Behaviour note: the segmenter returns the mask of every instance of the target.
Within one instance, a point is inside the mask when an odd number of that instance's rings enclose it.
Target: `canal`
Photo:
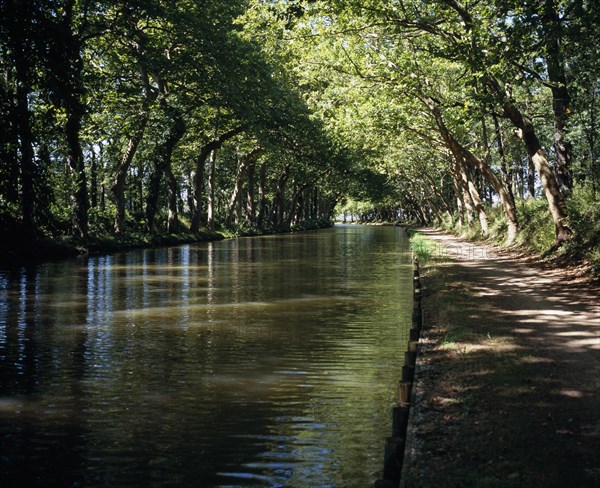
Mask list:
[[[400,227],[337,226],[322,231],[229,240],[54,262],[0,272],[0,487],[17,487],[369,487],[382,473],[384,440],[390,434],[391,414],[411,320],[412,276],[406,236]]]

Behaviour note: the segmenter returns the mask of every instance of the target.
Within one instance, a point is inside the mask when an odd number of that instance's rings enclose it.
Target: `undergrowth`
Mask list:
[[[421,234],[410,229],[409,228],[410,246],[411,250],[416,259],[423,265],[430,263],[438,252],[438,245],[432,240],[425,237]]]
[[[573,232],[573,238],[560,247],[552,256],[558,260],[575,263],[587,263],[593,276],[600,279],[600,200],[595,190],[588,185],[575,188],[567,201],[567,207],[570,228]],[[532,254],[547,255],[555,241],[555,228],[545,198],[521,200],[516,202],[520,231],[512,245]],[[480,240],[485,239],[505,246],[507,238],[507,223],[500,205],[486,208],[489,222],[488,236],[482,237],[479,222],[475,221],[469,226],[459,224],[458,218],[444,222],[439,226],[444,230],[469,240]]]

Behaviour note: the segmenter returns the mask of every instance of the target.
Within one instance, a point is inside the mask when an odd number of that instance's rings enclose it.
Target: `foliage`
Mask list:
[[[504,240],[521,225],[520,241],[542,252],[569,238],[560,228],[568,222],[574,234],[566,249],[598,245],[590,216],[597,216],[593,197],[600,184],[598,155],[599,15],[590,0],[546,2],[505,0],[469,4],[451,1],[334,0],[250,0],[78,2],[24,2],[18,13],[13,2],[3,2],[0,11],[0,118],[2,122],[0,193],[15,228],[22,225],[30,236],[60,237],[75,232],[94,237],[133,233],[175,233],[206,228],[237,234],[304,228],[330,221],[336,213],[351,213],[363,220],[402,221],[452,226],[468,237]],[[535,200],[522,202],[531,193]]]

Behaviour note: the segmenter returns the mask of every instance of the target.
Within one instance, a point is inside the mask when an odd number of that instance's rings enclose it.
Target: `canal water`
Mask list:
[[[412,275],[405,234],[399,227],[337,226],[321,231],[230,240],[132,252],[43,264],[0,273],[0,487],[369,487],[382,473],[384,441],[390,434],[391,415],[411,318]]]

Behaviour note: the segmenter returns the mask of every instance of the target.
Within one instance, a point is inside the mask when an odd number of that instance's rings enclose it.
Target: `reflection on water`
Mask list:
[[[329,230],[293,235],[274,236],[138,251],[0,272],[0,486],[128,487],[149,486],[218,486],[365,487],[381,476],[384,439],[389,436],[392,406],[410,319],[411,273],[402,230],[391,227],[340,226]]]

